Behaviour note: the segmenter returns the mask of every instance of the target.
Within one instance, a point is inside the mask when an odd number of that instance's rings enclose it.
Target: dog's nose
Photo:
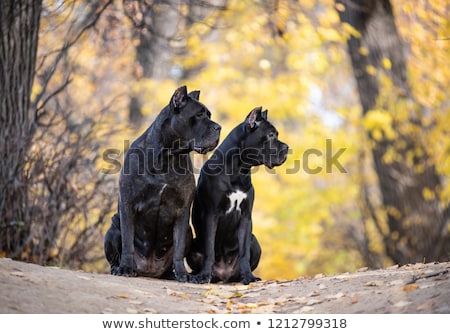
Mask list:
[[[215,123],[213,126],[213,129],[218,132],[219,131],[221,130],[221,126],[219,124]]]

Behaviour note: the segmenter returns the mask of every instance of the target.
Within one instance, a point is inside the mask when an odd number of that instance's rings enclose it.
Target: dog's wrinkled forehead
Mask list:
[[[266,120],[262,120],[259,125],[259,128],[265,133],[278,133],[277,129],[275,127],[270,121]]]

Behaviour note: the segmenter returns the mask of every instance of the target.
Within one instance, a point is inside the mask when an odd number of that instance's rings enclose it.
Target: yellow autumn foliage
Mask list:
[[[428,199],[439,195],[444,205],[448,205],[450,198],[448,179],[450,172],[450,119],[448,93],[450,70],[448,63],[448,38],[450,32],[445,5],[439,1],[416,2],[412,7],[410,0],[393,1],[400,33],[411,50],[408,60],[408,76],[414,96],[427,112],[420,115],[423,124],[427,125],[426,131],[408,123],[404,111],[414,108],[404,101],[390,101],[389,88],[380,93],[379,108],[370,111],[362,118],[345,42],[349,36],[360,37],[360,33],[347,24],[340,25],[333,0],[279,1],[279,6],[269,11],[257,2],[229,0],[225,11],[206,20],[220,20],[219,28],[210,35],[210,25],[194,24],[185,31],[186,52],[175,57],[174,64],[191,73],[180,81],[143,79],[136,82],[131,76],[135,51],[129,25],[125,19],[115,28],[116,38],[104,43],[101,36],[91,32],[76,45],[69,55],[75,66],[69,91],[78,102],[78,117],[96,117],[96,110],[110,104],[108,115],[99,120],[97,135],[102,141],[101,153],[114,147],[122,156],[126,145],[138,137],[168,102],[175,88],[185,83],[190,90],[201,90],[200,100],[212,111],[212,118],[223,126],[221,140],[257,105],[269,110],[268,117],[279,130],[279,138],[289,144],[291,151],[285,164],[273,170],[260,167],[253,169],[253,181],[256,194],[253,215],[253,229],[262,247],[262,258],[255,274],[265,279],[287,279],[324,272],[351,271],[365,264],[357,244],[367,237],[369,250],[383,256],[382,241],[377,230],[364,213],[361,188],[363,178],[373,189],[377,182],[368,156],[371,143],[364,135],[367,130],[374,140],[398,140],[398,131],[418,132],[417,137],[426,142],[430,160],[447,180],[442,189],[424,189],[423,198]],[[129,96],[133,93],[143,97],[144,122],[137,128],[127,125]],[[42,19],[41,50],[50,50],[58,37],[58,30],[51,29],[57,19],[51,16]],[[394,66],[389,59],[382,59],[383,68],[388,71]],[[198,169],[205,160],[204,156],[193,155]],[[383,108],[385,103],[397,106],[393,115]],[[398,159],[394,152],[388,152],[384,158],[389,162]],[[372,75],[383,75],[370,67],[365,70]],[[36,82],[32,95],[39,94],[41,87]],[[365,47],[358,50],[363,57],[369,54]],[[342,153],[334,164],[332,159],[342,148]],[[115,3],[114,11],[120,12],[120,3]],[[105,230],[110,221],[108,216],[104,221]],[[110,196],[117,196],[117,189],[113,189]],[[368,235],[361,236],[364,225]],[[101,163],[97,168],[105,168],[109,165]],[[95,269],[105,270],[105,263]],[[65,22],[62,16],[57,23]],[[378,197],[375,191],[369,196]]]

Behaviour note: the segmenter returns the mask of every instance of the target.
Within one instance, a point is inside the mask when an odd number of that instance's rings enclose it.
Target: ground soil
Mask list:
[[[240,284],[205,284],[201,285],[141,277],[118,277],[110,275],[81,272],[24,263],[2,258],[0,262],[0,313],[37,313],[41,314],[66,313],[96,314],[103,313],[161,313],[165,314],[184,313],[323,313],[327,314],[356,313],[450,313],[450,262],[442,263],[413,264],[400,267],[396,266],[378,270],[369,270],[362,268],[356,272],[333,275],[324,275],[287,281],[261,281],[247,286]]]

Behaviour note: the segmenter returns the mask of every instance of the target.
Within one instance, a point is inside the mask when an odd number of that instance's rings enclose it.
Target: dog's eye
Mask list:
[[[276,138],[277,134],[275,132],[271,132],[268,134],[268,138],[271,139],[272,139]]]
[[[203,117],[205,113],[203,109],[201,110],[198,112],[197,111],[196,117],[198,118],[202,118]]]

